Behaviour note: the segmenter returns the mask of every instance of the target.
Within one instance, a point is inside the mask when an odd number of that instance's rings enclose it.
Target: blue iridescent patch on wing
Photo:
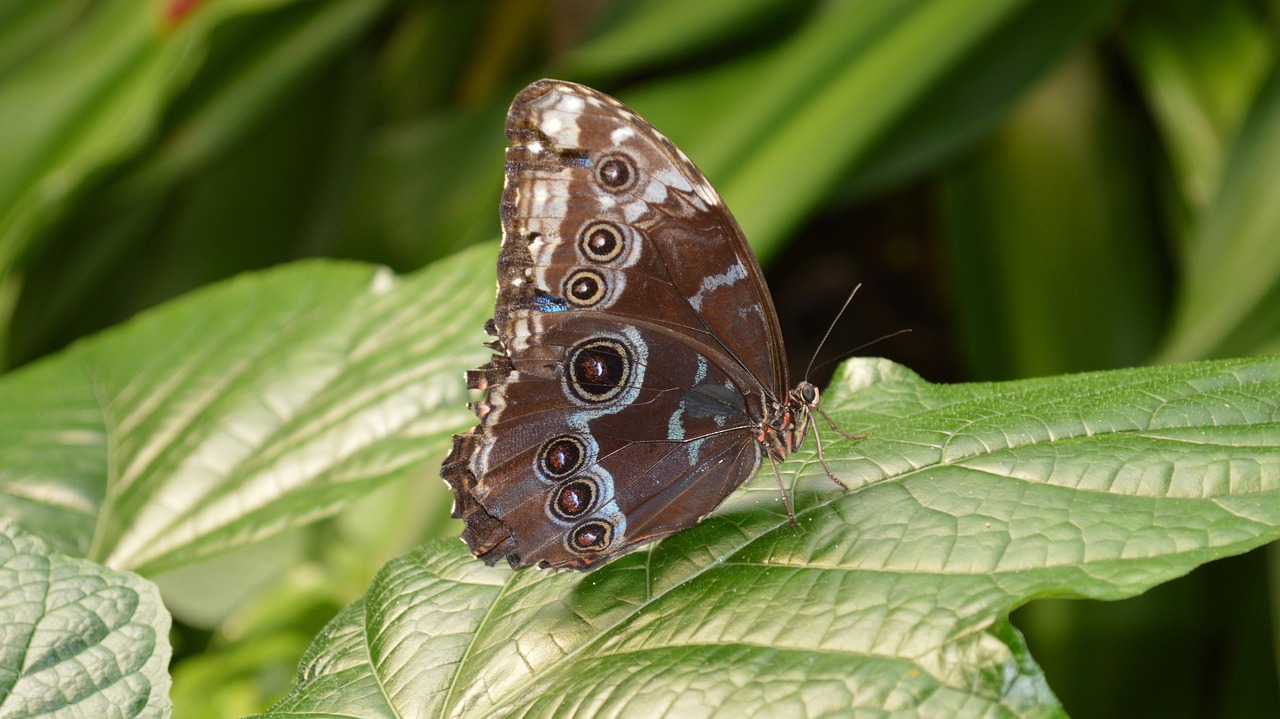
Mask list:
[[[556,312],[568,310],[568,303],[562,298],[556,297],[540,290],[536,292],[534,300],[534,308],[540,311],[547,312]]]

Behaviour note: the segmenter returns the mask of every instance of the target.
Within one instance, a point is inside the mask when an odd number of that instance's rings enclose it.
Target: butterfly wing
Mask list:
[[[744,373],[762,380],[780,397],[788,388],[784,350],[773,304],[758,264],[737,223],[713,187],[684,153],[642,118],[615,99],[584,86],[545,79],[526,88],[514,99],[508,119],[507,181],[501,208],[504,234],[495,320],[499,328],[510,323],[508,311],[527,312],[531,279],[546,309],[592,309],[623,319],[651,320],[677,328],[694,340],[721,348],[739,363]],[[565,300],[563,306],[545,295]]]
[[[464,538],[475,553],[491,563],[504,556],[515,566],[543,565],[583,569],[606,560],[638,544],[691,526],[755,471],[760,458],[744,397],[732,378],[706,358],[690,353],[682,339],[654,325],[622,325],[593,318],[564,318],[541,333],[545,341],[567,349],[559,363],[516,370],[507,356],[472,374],[473,384],[488,387],[488,396],[480,406],[481,431],[457,438],[459,463],[444,473],[459,485],[457,511],[468,520]]]
[[[540,81],[517,95],[508,118],[507,181],[501,208],[504,233],[498,268],[498,297],[491,329],[501,354],[468,377],[469,385],[489,392],[476,408],[482,424],[459,438],[441,473],[456,490],[455,515],[466,519],[465,539],[473,552],[491,563],[504,556],[515,566],[539,565],[582,569],[599,564],[643,542],[679,531],[699,521],[757,469],[761,456],[756,437],[765,406],[785,394],[786,378],[778,323],[759,268],[733,218],[697,168],[654,128],[612,98],[569,82]]]

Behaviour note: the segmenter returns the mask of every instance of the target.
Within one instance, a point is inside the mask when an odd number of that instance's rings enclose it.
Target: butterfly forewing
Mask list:
[[[687,157],[651,125],[613,98],[576,84],[543,80],[525,89],[514,100],[508,119],[507,179],[502,208],[504,251],[499,270],[498,312],[529,304],[527,280],[534,279],[542,290],[563,299],[568,308],[604,311],[619,320],[648,319],[668,324],[694,341],[719,347],[741,364],[743,371],[780,396],[787,388],[781,338],[773,306],[758,265],[738,226],[715,190]]]
[[[491,563],[505,557],[514,565],[588,569],[646,541],[687,528],[707,514],[760,466],[760,429],[785,395],[786,384],[778,322],[757,264],[731,215],[697,168],[649,124],[610,97],[572,83],[541,80],[517,95],[508,117],[507,177],[501,208],[503,236],[493,330],[500,356],[468,377],[471,387],[488,391],[477,407],[481,425],[458,439],[442,473],[456,492],[455,515],[467,519],[464,538],[474,553]]]

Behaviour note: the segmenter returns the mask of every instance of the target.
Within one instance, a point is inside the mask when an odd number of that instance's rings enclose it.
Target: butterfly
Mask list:
[[[781,330],[763,274],[737,222],[715,190],[687,156],[645,120],[613,98],[583,85],[544,79],[518,92],[507,115],[506,179],[500,207],[503,236],[497,268],[495,315],[485,326],[495,354],[487,365],[466,374],[467,387],[487,393],[471,405],[481,423],[455,440],[440,473],[455,492],[453,516],[466,520],[462,538],[475,555],[491,565],[504,557],[512,566],[588,570],[639,546],[695,525],[760,468],[762,461],[781,462],[802,444],[817,412],[840,432],[819,407],[819,389],[805,380],[790,390]],[[774,470],[788,515],[795,518],[775,465]]]

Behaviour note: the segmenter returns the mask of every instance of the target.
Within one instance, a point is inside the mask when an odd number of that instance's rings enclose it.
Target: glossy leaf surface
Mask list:
[[[460,372],[483,361],[481,325],[492,301],[488,293],[458,293],[493,270],[493,247],[481,247],[403,279],[382,269],[351,264],[306,263],[217,285],[0,380],[0,510],[57,546],[117,568],[153,572],[220,553],[328,515],[369,491],[370,485],[426,465],[431,474],[449,434],[468,423]]]

